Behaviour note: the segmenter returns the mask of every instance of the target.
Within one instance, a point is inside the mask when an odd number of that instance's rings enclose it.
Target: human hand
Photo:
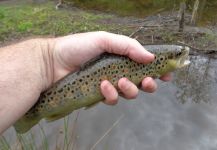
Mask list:
[[[51,65],[49,66],[45,67],[49,69],[47,76],[48,81],[46,87],[49,87],[53,83],[57,81],[62,78],[69,73],[78,70],[82,64],[104,52],[114,53],[121,55],[125,55],[136,61],[140,63],[149,63],[154,59],[154,55],[145,50],[137,41],[128,37],[105,32],[90,32],[88,33],[84,33],[71,35],[58,38],[54,39],[50,41],[50,45],[49,53],[51,57],[47,59],[51,63],[44,63]],[[117,103],[118,96],[118,92],[115,88],[109,81],[106,80],[101,82],[101,91],[105,98],[105,103],[112,105]],[[118,87],[123,94],[122,96],[128,99],[132,99],[136,97],[138,93],[138,87],[126,78],[121,78],[118,82]],[[154,80],[150,77],[145,77],[141,84],[141,89],[147,92],[153,92],[157,89],[157,85]],[[161,79],[165,81],[170,80],[170,75],[164,75]]]
[[[153,60],[154,56],[148,52],[135,40],[125,36],[102,32],[90,32],[88,33],[76,34],[58,38],[46,39],[33,39],[25,41],[12,45],[0,48],[0,64],[1,68],[0,73],[0,116],[1,120],[0,125],[0,134],[22,116],[35,104],[39,97],[41,92],[45,90],[55,82],[62,78],[66,75],[77,70],[82,64],[104,52],[114,53],[116,54],[125,55],[138,62],[143,63],[147,63]],[[129,99],[136,98],[139,89],[131,82],[125,78],[123,78],[118,81],[118,87],[125,98]],[[108,81],[102,81],[101,86],[101,91],[105,98],[105,104],[117,104],[118,92]],[[147,92],[153,92],[156,90],[157,86],[153,79],[147,76],[141,83],[141,89]],[[171,79],[169,74],[161,78],[166,81]]]

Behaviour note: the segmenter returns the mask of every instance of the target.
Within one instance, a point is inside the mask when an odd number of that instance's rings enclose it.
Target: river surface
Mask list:
[[[172,82],[167,82],[157,81],[159,86],[157,92],[150,94],[142,92],[141,91],[136,101],[127,101],[121,98],[118,105],[112,107],[101,104],[87,110],[81,110],[73,112],[69,119],[68,139],[75,150],[86,150],[91,149],[95,143],[99,143],[95,147],[96,150],[160,150],[216,150],[217,146],[217,60],[203,56],[192,56],[190,66],[174,73],[174,78]],[[63,149],[62,143],[65,135],[63,127],[64,123],[63,119],[51,123],[41,122],[41,126],[44,130],[48,144],[49,149]],[[32,129],[32,134],[35,140],[36,145],[40,149],[44,148],[42,140],[43,136],[42,131],[38,125]],[[16,136],[13,128],[9,128],[4,134],[5,138],[8,140],[13,148],[17,143]],[[71,140],[71,130],[73,130],[72,136]],[[73,121],[77,118],[77,122]]]

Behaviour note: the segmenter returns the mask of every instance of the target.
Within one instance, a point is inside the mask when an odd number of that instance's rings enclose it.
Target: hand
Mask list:
[[[77,70],[82,64],[104,52],[114,53],[122,55],[126,55],[135,61],[143,63],[147,63],[153,60],[154,56],[148,52],[135,40],[125,36],[102,32],[92,32],[88,33],[76,34],[58,38],[48,39],[32,39],[12,45],[0,48],[0,94],[0,134],[28,111],[34,104],[38,100],[40,93],[49,87],[55,82],[62,78],[69,73]],[[118,86],[125,98],[129,99],[137,97],[138,90],[136,86],[126,78],[123,78],[118,81]],[[101,84],[101,91],[105,98],[105,104],[116,104],[118,96],[117,90],[107,81],[103,81]],[[147,92],[153,92],[156,90],[157,86],[153,79],[149,77],[143,80],[141,89]],[[170,76],[169,75],[162,77],[162,80],[170,80]]]
[[[114,53],[121,55],[125,55],[129,57],[135,61],[142,63],[148,63],[154,60],[154,55],[145,50],[137,41],[128,37],[105,32],[91,32],[87,33],[76,34],[58,38],[53,40],[50,44],[52,48],[50,51],[52,57],[49,61],[50,66],[45,67],[48,68],[54,68],[49,71],[52,71],[47,78],[50,81],[46,87],[67,75],[68,73],[76,71],[80,66],[89,60],[99,55],[104,52]],[[114,87],[109,81],[106,80],[101,83],[101,91],[105,98],[105,103],[112,105],[117,103],[118,96],[118,92]],[[132,99],[136,97],[138,93],[138,88],[130,81],[126,78],[121,78],[118,82],[118,86],[121,91],[126,99]],[[142,81],[142,85],[141,89],[147,92],[153,92],[157,89],[157,85],[151,77],[147,77]],[[161,79],[165,81],[170,80],[170,75],[163,76]]]

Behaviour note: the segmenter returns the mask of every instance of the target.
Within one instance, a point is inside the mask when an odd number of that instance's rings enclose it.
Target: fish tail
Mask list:
[[[14,125],[14,127],[17,133],[19,134],[23,134],[27,132],[28,131],[41,120],[41,117],[30,117],[32,118],[28,117],[28,118],[24,116],[18,120]]]

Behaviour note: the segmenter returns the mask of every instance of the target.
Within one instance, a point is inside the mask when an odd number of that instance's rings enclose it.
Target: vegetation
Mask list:
[[[37,35],[47,35],[52,36],[63,35],[71,33],[90,31],[99,30],[103,30],[112,31],[115,27],[115,25],[109,24],[110,25],[99,23],[98,20],[112,17],[111,15],[101,14],[96,14],[79,10],[77,10],[75,14],[74,11],[70,11],[66,9],[56,10],[54,2],[49,2],[42,5],[29,3],[7,4],[0,5],[0,41],[3,41],[7,39],[13,38],[18,38],[26,36]]]

